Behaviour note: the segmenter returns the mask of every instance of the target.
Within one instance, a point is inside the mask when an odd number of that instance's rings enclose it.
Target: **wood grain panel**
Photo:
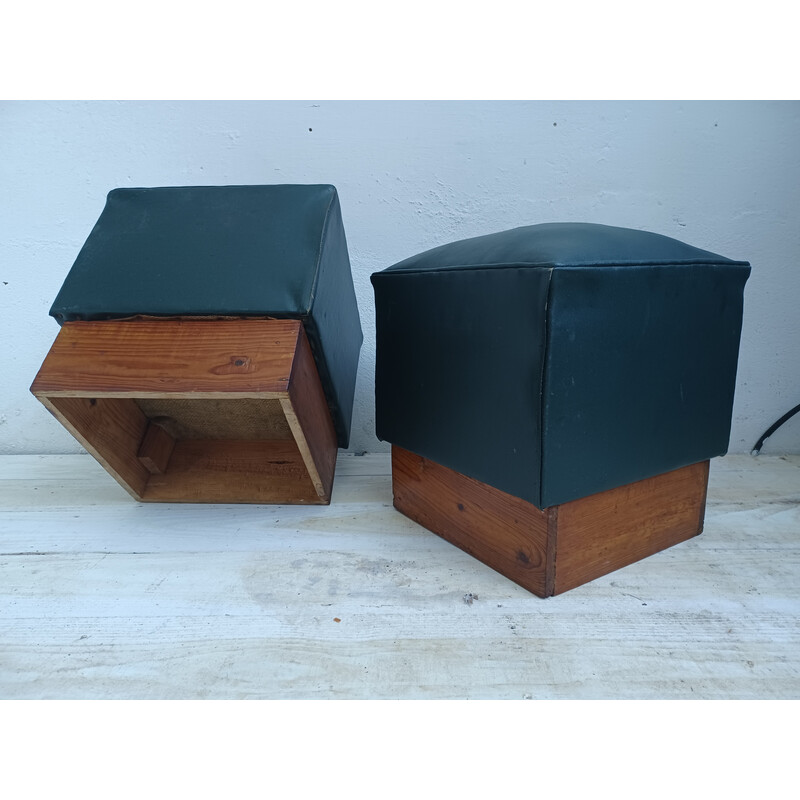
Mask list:
[[[286,418],[311,479],[320,498],[329,500],[331,495],[337,452],[337,438],[322,386],[305,331],[301,328],[299,332],[289,387],[289,398],[280,401]]]
[[[174,397],[229,397],[232,391],[238,396],[285,397],[292,367],[295,345],[302,322],[295,320],[149,320],[70,322],[63,325],[31,388],[34,395],[103,397],[110,396],[160,397],[167,393]]]
[[[392,459],[394,506],[404,514],[535,594],[545,597],[552,593],[552,550],[548,552],[549,513],[527,502],[398,447],[392,446]]]
[[[707,461],[541,511],[532,504],[393,445],[392,464],[395,507],[410,518],[454,544],[533,593],[545,597],[565,592],[694,536],[702,531],[708,473]]]
[[[555,593],[561,593],[630,564],[699,534],[703,527],[709,462],[705,461],[558,506]]]
[[[108,398],[100,399],[81,397],[39,397],[41,401],[70,432],[105,468],[126,490],[138,499],[141,495],[149,477],[149,471],[137,459],[138,450],[149,422],[133,400],[120,398]]]
[[[185,440],[177,442],[171,456],[168,471],[162,475],[151,475],[142,498],[146,502],[239,503],[318,504],[326,502],[316,492],[295,443],[291,440],[263,441]]]

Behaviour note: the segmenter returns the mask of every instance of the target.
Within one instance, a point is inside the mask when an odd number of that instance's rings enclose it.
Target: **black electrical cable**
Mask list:
[[[758,455],[766,440],[781,426],[792,417],[800,411],[800,403],[781,417],[766,430],[758,440],[754,446],[751,452],[752,455]]]

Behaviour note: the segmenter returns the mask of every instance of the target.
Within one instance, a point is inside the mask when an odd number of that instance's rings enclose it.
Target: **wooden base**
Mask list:
[[[136,500],[179,502],[330,503],[337,449],[336,437],[316,366],[300,320],[239,319],[235,320],[140,319],[120,321],[65,322],[30,390]]]
[[[699,534],[703,527],[709,464],[708,460],[598,494],[542,510],[532,504],[393,445],[392,458],[394,505],[399,511],[538,596],[545,597],[560,594]]]

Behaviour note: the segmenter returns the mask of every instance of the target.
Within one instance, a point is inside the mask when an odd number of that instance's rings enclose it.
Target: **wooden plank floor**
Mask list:
[[[556,598],[540,600],[393,510],[388,455],[340,456],[330,507],[136,504],[88,455],[0,457],[0,698],[800,698],[800,457],[730,456],[712,461],[705,532],[701,536]]]

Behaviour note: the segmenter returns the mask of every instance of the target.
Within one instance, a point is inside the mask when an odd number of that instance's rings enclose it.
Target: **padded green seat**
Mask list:
[[[728,447],[743,307],[743,290],[751,266],[654,233],[593,224],[554,223],[529,226],[440,246],[372,275],[376,304],[377,350],[376,377],[376,429],[379,438],[544,508],[574,500],[721,455]]]
[[[331,412],[340,448],[348,446],[356,374],[362,335],[337,191],[330,185],[241,186],[115,189],[109,193],[105,208],[79,254],[49,312],[59,321],[116,319],[140,315],[166,317],[266,317],[298,319],[303,322]]]

